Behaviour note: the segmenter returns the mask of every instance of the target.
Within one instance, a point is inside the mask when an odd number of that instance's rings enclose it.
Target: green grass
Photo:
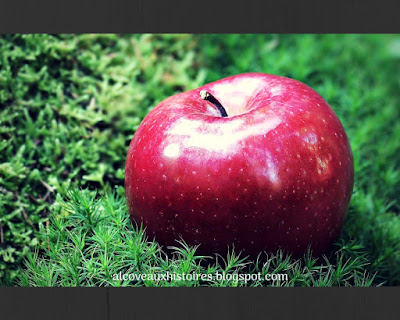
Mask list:
[[[171,286],[175,285],[194,286],[205,285],[220,286],[263,285],[286,286],[343,286],[400,285],[400,165],[400,100],[398,92],[400,85],[400,37],[396,35],[69,35],[2,35],[0,43],[0,285],[47,286]],[[123,195],[124,163],[130,139],[146,113],[159,102],[174,93],[188,90],[229,75],[249,71],[265,72],[291,77],[310,85],[326,99],[340,118],[350,139],[355,161],[355,185],[348,216],[341,236],[330,253],[316,260],[308,254],[297,260],[279,252],[261,255],[261,262],[248,261],[233,251],[229,257],[200,257],[183,242],[178,243],[173,256],[167,256],[157,243],[147,239],[143,228],[131,226]],[[118,273],[167,273],[186,273],[213,274],[217,272],[240,273],[287,273],[290,280],[273,282],[213,281],[115,281],[111,275]]]
[[[188,247],[183,241],[177,242],[172,257],[165,254],[155,242],[148,241],[143,228],[134,228],[128,217],[123,191],[120,186],[114,193],[110,193],[100,199],[96,197],[96,192],[74,190],[69,193],[66,201],[60,201],[50,218],[49,224],[41,224],[41,257],[38,256],[38,252],[28,255],[27,268],[19,277],[19,284],[25,286],[143,286],[197,286],[201,285],[216,286],[243,286],[246,281],[235,281],[233,274],[261,274],[260,279],[247,283],[253,286],[271,285],[278,286],[311,286],[356,285],[363,286],[372,284],[375,276],[364,270],[369,260],[355,243],[344,243],[337,253],[318,261],[307,254],[302,259],[294,260],[281,252],[268,255],[260,255],[260,263],[251,262],[232,251],[227,257],[207,257],[197,256],[195,248]],[[189,281],[172,280],[148,281],[132,281],[115,278],[120,273],[125,274],[200,274],[204,275],[229,274],[234,278],[223,281],[216,279],[197,279]],[[264,281],[266,273],[273,274],[285,273],[289,276],[287,281]]]

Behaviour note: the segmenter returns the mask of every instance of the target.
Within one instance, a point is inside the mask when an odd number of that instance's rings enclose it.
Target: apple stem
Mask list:
[[[217,99],[211,94],[207,91],[206,90],[202,90],[201,92],[200,90],[200,95],[203,100],[206,100],[210,102],[218,109],[221,114],[222,117],[228,117],[228,115],[225,109]]]

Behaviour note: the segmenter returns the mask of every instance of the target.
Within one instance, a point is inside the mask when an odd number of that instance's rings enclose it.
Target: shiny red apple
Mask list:
[[[125,192],[131,218],[138,224],[143,223],[149,237],[154,238],[163,246],[176,245],[176,240],[183,238],[189,245],[200,245],[198,252],[203,254],[226,253],[228,246],[253,257],[263,251],[274,251],[280,248],[296,255],[303,254],[309,245],[316,256],[327,250],[339,234],[348,208],[353,186],[353,158],[348,139],[341,123],[327,102],[315,91],[299,81],[274,75],[258,73],[247,73],[226,78],[165,99],[146,116],[132,139],[127,157],[125,176]]]

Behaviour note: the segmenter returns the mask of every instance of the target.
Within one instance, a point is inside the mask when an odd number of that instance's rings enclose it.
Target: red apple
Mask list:
[[[315,91],[299,81],[274,75],[258,73],[246,73],[219,80],[190,91],[174,95],[164,100],[147,115],[134,135],[127,156],[125,178],[126,196],[131,218],[139,224],[143,223],[149,236],[165,246],[176,245],[176,239],[182,238],[190,245],[200,245],[199,252],[203,254],[226,253],[228,246],[253,257],[263,251],[274,251],[280,248],[296,255],[304,253],[309,245],[316,256],[327,250],[339,234],[348,208],[353,186],[353,158],[348,139],[341,123],[327,102]]]

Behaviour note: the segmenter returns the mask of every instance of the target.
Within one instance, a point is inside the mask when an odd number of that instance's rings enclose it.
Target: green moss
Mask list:
[[[189,89],[203,82],[204,72],[194,70],[193,39],[187,35],[175,35],[164,37],[149,35],[120,36],[114,35],[7,35],[0,39],[0,220],[3,237],[0,246],[0,278],[3,283],[11,283],[22,260],[31,249],[37,234],[37,225],[47,219],[56,196],[65,195],[71,187],[82,187],[99,190],[101,195],[108,189],[123,184],[125,155],[132,134],[151,107],[175,92]]]

